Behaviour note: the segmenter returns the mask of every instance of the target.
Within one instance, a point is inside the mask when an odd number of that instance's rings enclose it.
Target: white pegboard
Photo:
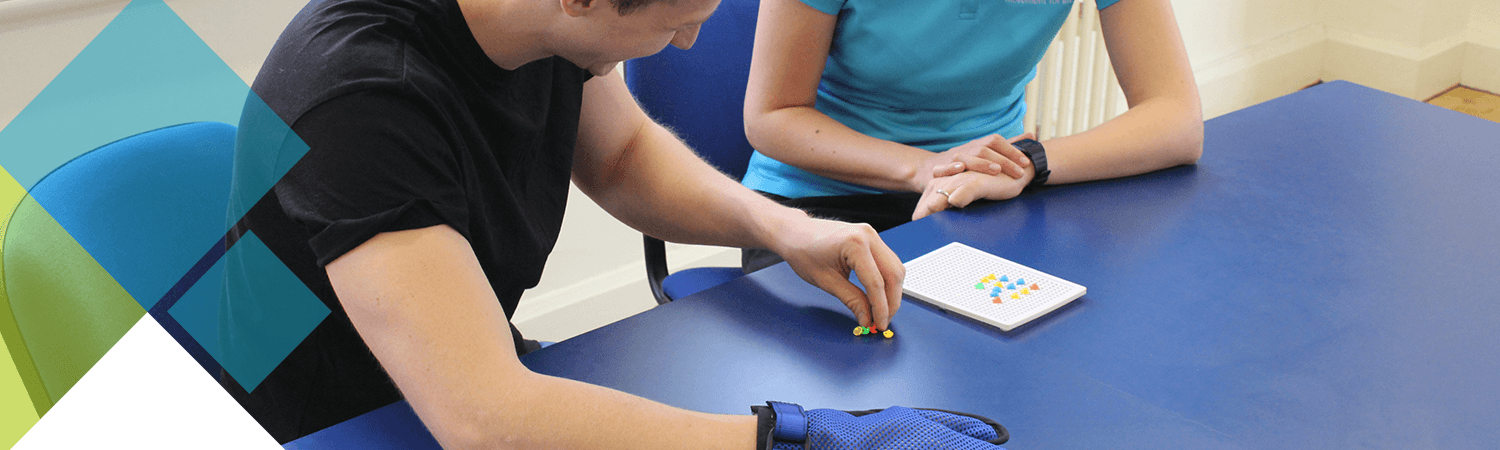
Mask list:
[[[905,293],[914,298],[995,326],[1007,331],[1048,313],[1086,293],[1085,287],[973,248],[958,242],[954,242],[906,263]]]

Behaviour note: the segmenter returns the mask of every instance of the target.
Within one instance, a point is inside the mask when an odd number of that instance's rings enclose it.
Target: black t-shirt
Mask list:
[[[508,317],[513,314],[523,290],[535,286],[560,230],[566,199],[586,71],[558,57],[536,61],[509,72],[490,61],[473,37],[454,0],[316,0],[299,13],[279,39],[254,83],[254,90],[311,148],[234,228],[231,238],[252,230],[330,309],[331,314],[249,394],[226,374],[223,385],[278,441],[287,442],[401,399],[400,394],[356,332],[334,294],[323,266],[379,233],[446,224],[466,237]],[[519,354],[529,350],[513,327]]]

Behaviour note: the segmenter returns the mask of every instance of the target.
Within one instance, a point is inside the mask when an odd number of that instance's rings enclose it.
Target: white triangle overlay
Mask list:
[[[105,448],[196,449],[235,449],[280,450],[281,446],[206,372],[148,313],[134,327],[12,448],[19,449]]]

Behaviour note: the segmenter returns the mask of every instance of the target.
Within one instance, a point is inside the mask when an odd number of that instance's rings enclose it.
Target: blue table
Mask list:
[[[852,336],[853,318],[835,299],[801,282],[784,264],[621,321],[521,358],[534,371],[607,386],[684,408],[746,415],[749,406],[772,398],[817,408],[864,409],[893,405],[937,407],[987,415],[1011,429],[1011,449],[1192,448],[1494,448],[1500,440],[1500,199],[1500,124],[1346,83],[1334,81],[1206,122],[1205,154],[1197,167],[1181,167],[1125,179],[1055,187],[1003,202],[944,213],[885,232],[884,238],[905,261],[956,240],[1086,286],[1089,293],[1066,307],[1008,333],[908,300],[894,322],[895,340]],[[288,448],[435,446],[403,402],[289,444]]]

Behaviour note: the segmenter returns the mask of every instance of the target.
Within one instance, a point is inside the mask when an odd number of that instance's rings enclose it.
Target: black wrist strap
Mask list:
[[[1034,167],[1035,174],[1033,179],[1028,183],[1027,187],[1032,188],[1040,186],[1046,183],[1050,175],[1047,162],[1045,150],[1041,143],[1033,139],[1024,139],[1011,144],[1015,147],[1023,152],[1031,161]]]
[[[752,406],[751,410],[758,417],[756,450],[773,450],[780,444],[792,444],[793,448],[805,449],[809,448],[809,423],[802,407],[796,404],[768,401],[766,406]],[[919,408],[926,410],[939,412],[976,419],[994,429],[998,438],[987,442],[997,445],[1006,443],[1009,438],[1008,430],[997,422],[986,417],[960,412],[937,409]],[[884,409],[857,411],[844,411],[855,417],[859,417],[880,412]],[[780,448],[789,447],[784,445]]]
[[[792,443],[803,448],[807,443],[808,429],[807,419],[801,406],[794,404],[772,401],[768,401],[766,406],[751,406],[752,412],[757,415],[757,450],[769,450],[773,448],[779,443]]]
[[[775,423],[775,418],[774,414],[769,407],[763,406],[752,406],[751,410],[757,416],[756,447],[757,450],[770,450],[771,446],[772,438],[771,434]]]

